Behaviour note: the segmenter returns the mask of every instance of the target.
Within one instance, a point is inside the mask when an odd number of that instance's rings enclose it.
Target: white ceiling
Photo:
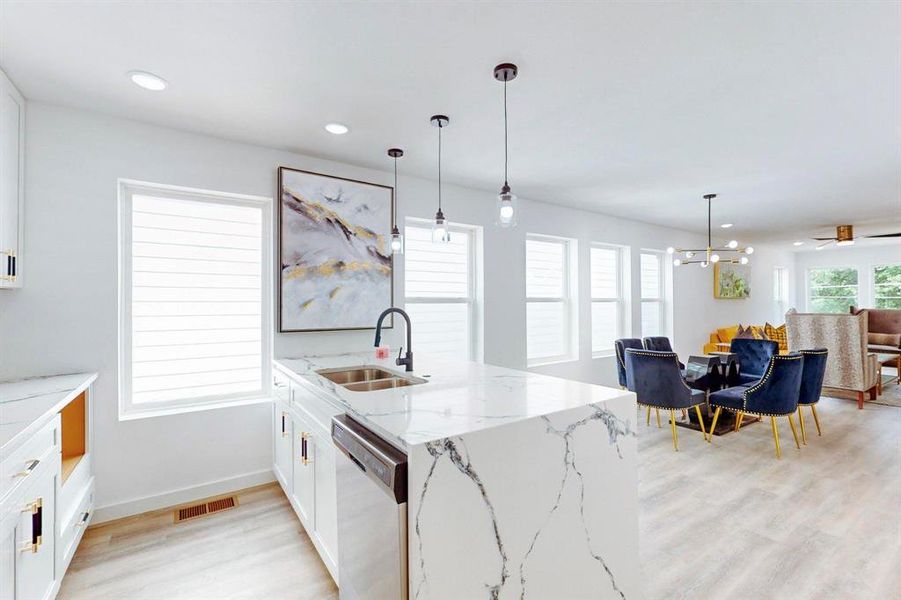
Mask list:
[[[717,192],[713,223],[735,222],[732,235],[756,240],[791,240],[834,231],[834,224],[855,224],[857,235],[901,230],[901,2],[672,3],[496,3],[24,2],[0,0],[0,63],[29,99],[82,107],[150,122],[382,169],[390,168],[387,147],[405,147],[401,171],[431,178],[435,173],[436,131],[427,123],[430,114],[443,112],[452,118],[444,137],[445,181],[493,191],[502,183],[502,86],[491,77],[494,64],[508,60],[520,65],[520,77],[510,85],[510,183],[518,195],[696,231],[705,228],[704,192]],[[124,74],[134,68],[158,73],[172,84],[166,92],[151,93],[133,86]],[[347,124],[352,132],[339,138],[322,131],[331,120]]]

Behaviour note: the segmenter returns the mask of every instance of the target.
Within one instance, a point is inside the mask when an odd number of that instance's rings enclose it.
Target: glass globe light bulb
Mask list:
[[[403,254],[404,246],[404,242],[403,237],[400,233],[398,228],[395,226],[392,230],[390,243],[390,247],[393,254],[397,255],[399,254]]]
[[[701,267],[703,268],[707,268],[708,266],[708,262],[706,261],[702,261],[700,264]]]
[[[673,265],[679,267],[677,266],[681,266],[682,262],[682,260],[677,258],[673,260]]]
[[[737,240],[732,240],[728,242],[727,247],[730,249],[735,249],[739,246]]]
[[[745,265],[749,263],[749,259],[745,256],[744,256],[740,258],[740,264]]]
[[[450,241],[450,236],[447,227],[446,221],[442,211],[439,210],[436,214],[435,222],[434,222],[432,230],[432,241],[435,243],[445,243]]]
[[[692,252],[690,251],[685,253],[686,258],[692,258],[695,256],[695,252]]]
[[[749,246],[745,249],[745,253],[749,255],[754,253],[754,248]]]
[[[516,226],[516,202],[517,198],[515,194],[511,193],[509,186],[505,184],[501,190],[497,197],[496,216],[496,225],[505,228]]]
[[[719,262],[720,260],[720,258],[718,254],[715,253],[710,256],[710,262],[715,263]]]
[[[675,248],[673,247],[668,247],[666,250],[667,254],[672,255],[675,253]]]

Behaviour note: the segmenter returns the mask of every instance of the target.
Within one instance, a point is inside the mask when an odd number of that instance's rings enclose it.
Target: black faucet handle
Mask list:
[[[404,364],[404,360],[401,357],[403,353],[403,349],[402,345],[399,349],[399,351],[398,356],[396,362],[397,365],[401,365]]]

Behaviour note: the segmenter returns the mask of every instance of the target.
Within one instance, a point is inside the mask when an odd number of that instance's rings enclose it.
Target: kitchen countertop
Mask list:
[[[0,382],[0,457],[4,457],[18,446],[57,412],[81,393],[97,378],[97,373],[78,373],[72,374],[30,378],[19,380]]]
[[[394,364],[394,357],[378,360],[372,350],[365,352],[277,359],[273,361],[283,370],[322,392],[341,410],[361,418],[376,431],[403,449],[448,437],[461,435],[556,413],[574,408],[602,403],[631,394],[622,390],[522,371],[465,361],[450,360],[425,354],[415,356],[415,372],[406,373]],[[350,391],[316,374],[316,370],[360,365],[377,366],[403,376],[415,376],[428,379],[427,383],[398,388],[367,392]]]

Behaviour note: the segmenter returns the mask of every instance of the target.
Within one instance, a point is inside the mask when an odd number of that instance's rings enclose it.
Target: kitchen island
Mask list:
[[[640,596],[638,545],[635,398],[630,392],[488,365],[417,356],[416,372],[406,374],[390,360],[376,360],[370,352],[276,360],[276,367],[305,392],[331,405],[334,414],[345,413],[408,455],[408,597],[427,599],[496,598],[631,598]],[[317,371],[367,365],[425,382],[374,391],[353,391],[320,375]]]

